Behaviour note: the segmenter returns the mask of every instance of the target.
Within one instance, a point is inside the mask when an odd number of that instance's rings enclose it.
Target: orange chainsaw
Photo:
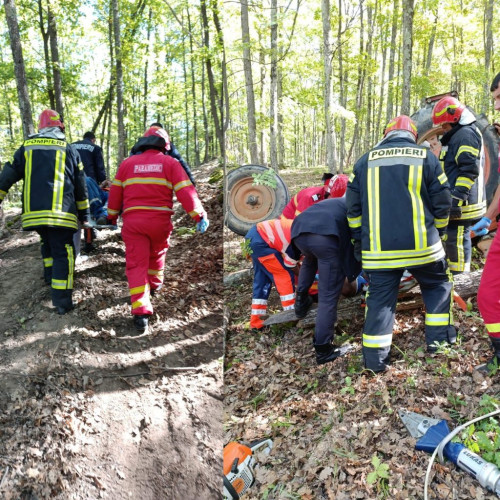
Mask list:
[[[254,453],[262,449],[265,454],[269,454],[272,448],[273,444],[270,439],[264,439],[253,443],[248,446],[235,442],[231,442],[223,448],[223,473],[224,487],[223,494],[224,500],[239,500],[252,485],[255,481],[254,468],[256,464],[255,460]]]

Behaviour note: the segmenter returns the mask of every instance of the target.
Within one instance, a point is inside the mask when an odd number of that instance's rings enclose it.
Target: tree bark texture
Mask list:
[[[394,100],[394,92],[395,86],[394,82],[395,68],[395,59],[397,47],[396,46],[396,41],[398,28],[399,8],[399,0],[395,0],[393,4],[393,12],[391,36],[389,59],[388,76],[388,89],[386,113],[386,118],[385,122],[388,123],[393,118]]]
[[[60,67],[59,53],[57,31],[57,26],[54,14],[49,5],[48,10],[48,29],[50,45],[52,71],[54,88],[54,93],[56,110],[60,115],[63,120],[64,118],[64,110],[62,90],[62,81]]]
[[[278,110],[277,68],[278,62],[278,32],[277,9],[277,0],[271,0],[271,27],[270,31],[271,39],[270,43],[271,47],[270,83],[270,109],[269,113],[270,117],[270,158],[271,168],[277,172],[278,170],[277,145]]]
[[[403,14],[403,29],[402,33],[403,43],[403,78],[402,91],[401,114],[407,115],[411,115],[410,103],[411,81],[412,53],[413,30],[414,0],[403,0],[403,6],[402,10]]]
[[[24,61],[22,51],[22,47],[20,39],[16,8],[14,0],[4,0],[4,5],[9,33],[10,41],[14,64],[14,68],[21,119],[22,120],[23,134],[25,138],[34,133],[34,128],[32,118],[31,106],[27,83]]]

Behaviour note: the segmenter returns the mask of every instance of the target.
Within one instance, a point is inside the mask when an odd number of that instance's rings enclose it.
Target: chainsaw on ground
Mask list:
[[[441,420],[422,416],[419,414],[402,408],[398,412],[401,419],[406,428],[412,437],[418,439],[415,449],[433,454],[437,451],[440,457],[444,456],[454,463],[457,467],[466,472],[476,479],[485,488],[500,497],[500,471],[495,464],[486,461],[462,444],[446,440],[451,439],[450,432],[446,420]]]
[[[258,451],[269,454],[272,448],[273,444],[270,439],[264,439],[253,443],[248,446],[237,442],[231,442],[223,448],[223,484],[224,482],[223,496],[224,500],[239,500],[247,491],[255,481],[254,468],[256,464],[254,453]]]

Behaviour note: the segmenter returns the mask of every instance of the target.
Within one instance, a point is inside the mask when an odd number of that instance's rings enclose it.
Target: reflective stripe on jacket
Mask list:
[[[288,256],[286,252],[291,240],[291,232],[292,220],[286,219],[273,219],[257,223],[256,227],[259,234],[269,247],[280,252],[287,267],[294,267],[297,263],[297,261]]]
[[[419,146],[407,139],[399,137],[386,139],[357,162],[348,184],[346,198],[349,227],[353,238],[361,241],[363,269],[403,268],[427,264],[443,258],[445,254],[439,235],[446,229],[451,201],[449,185],[436,157],[425,148]]]
[[[23,207],[22,220],[23,229],[32,230],[44,226],[78,229],[78,219],[89,217],[89,205],[83,168],[76,150],[64,140],[55,138],[36,135],[25,141],[21,147],[16,151],[12,165],[6,165],[0,175],[0,201],[12,185],[20,180],[24,179],[22,202]]]

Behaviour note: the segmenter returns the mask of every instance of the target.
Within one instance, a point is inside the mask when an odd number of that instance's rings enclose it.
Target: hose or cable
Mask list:
[[[443,452],[444,447],[454,438],[456,434],[457,434],[470,425],[486,418],[488,418],[498,414],[500,414],[500,409],[497,409],[487,414],[479,417],[478,417],[463,424],[456,428],[441,440],[439,444],[435,449],[429,461],[425,478],[424,487],[424,500],[428,500],[428,496],[427,493],[430,474],[432,467],[434,461],[437,454],[439,454],[439,459],[441,463],[444,461]]]

